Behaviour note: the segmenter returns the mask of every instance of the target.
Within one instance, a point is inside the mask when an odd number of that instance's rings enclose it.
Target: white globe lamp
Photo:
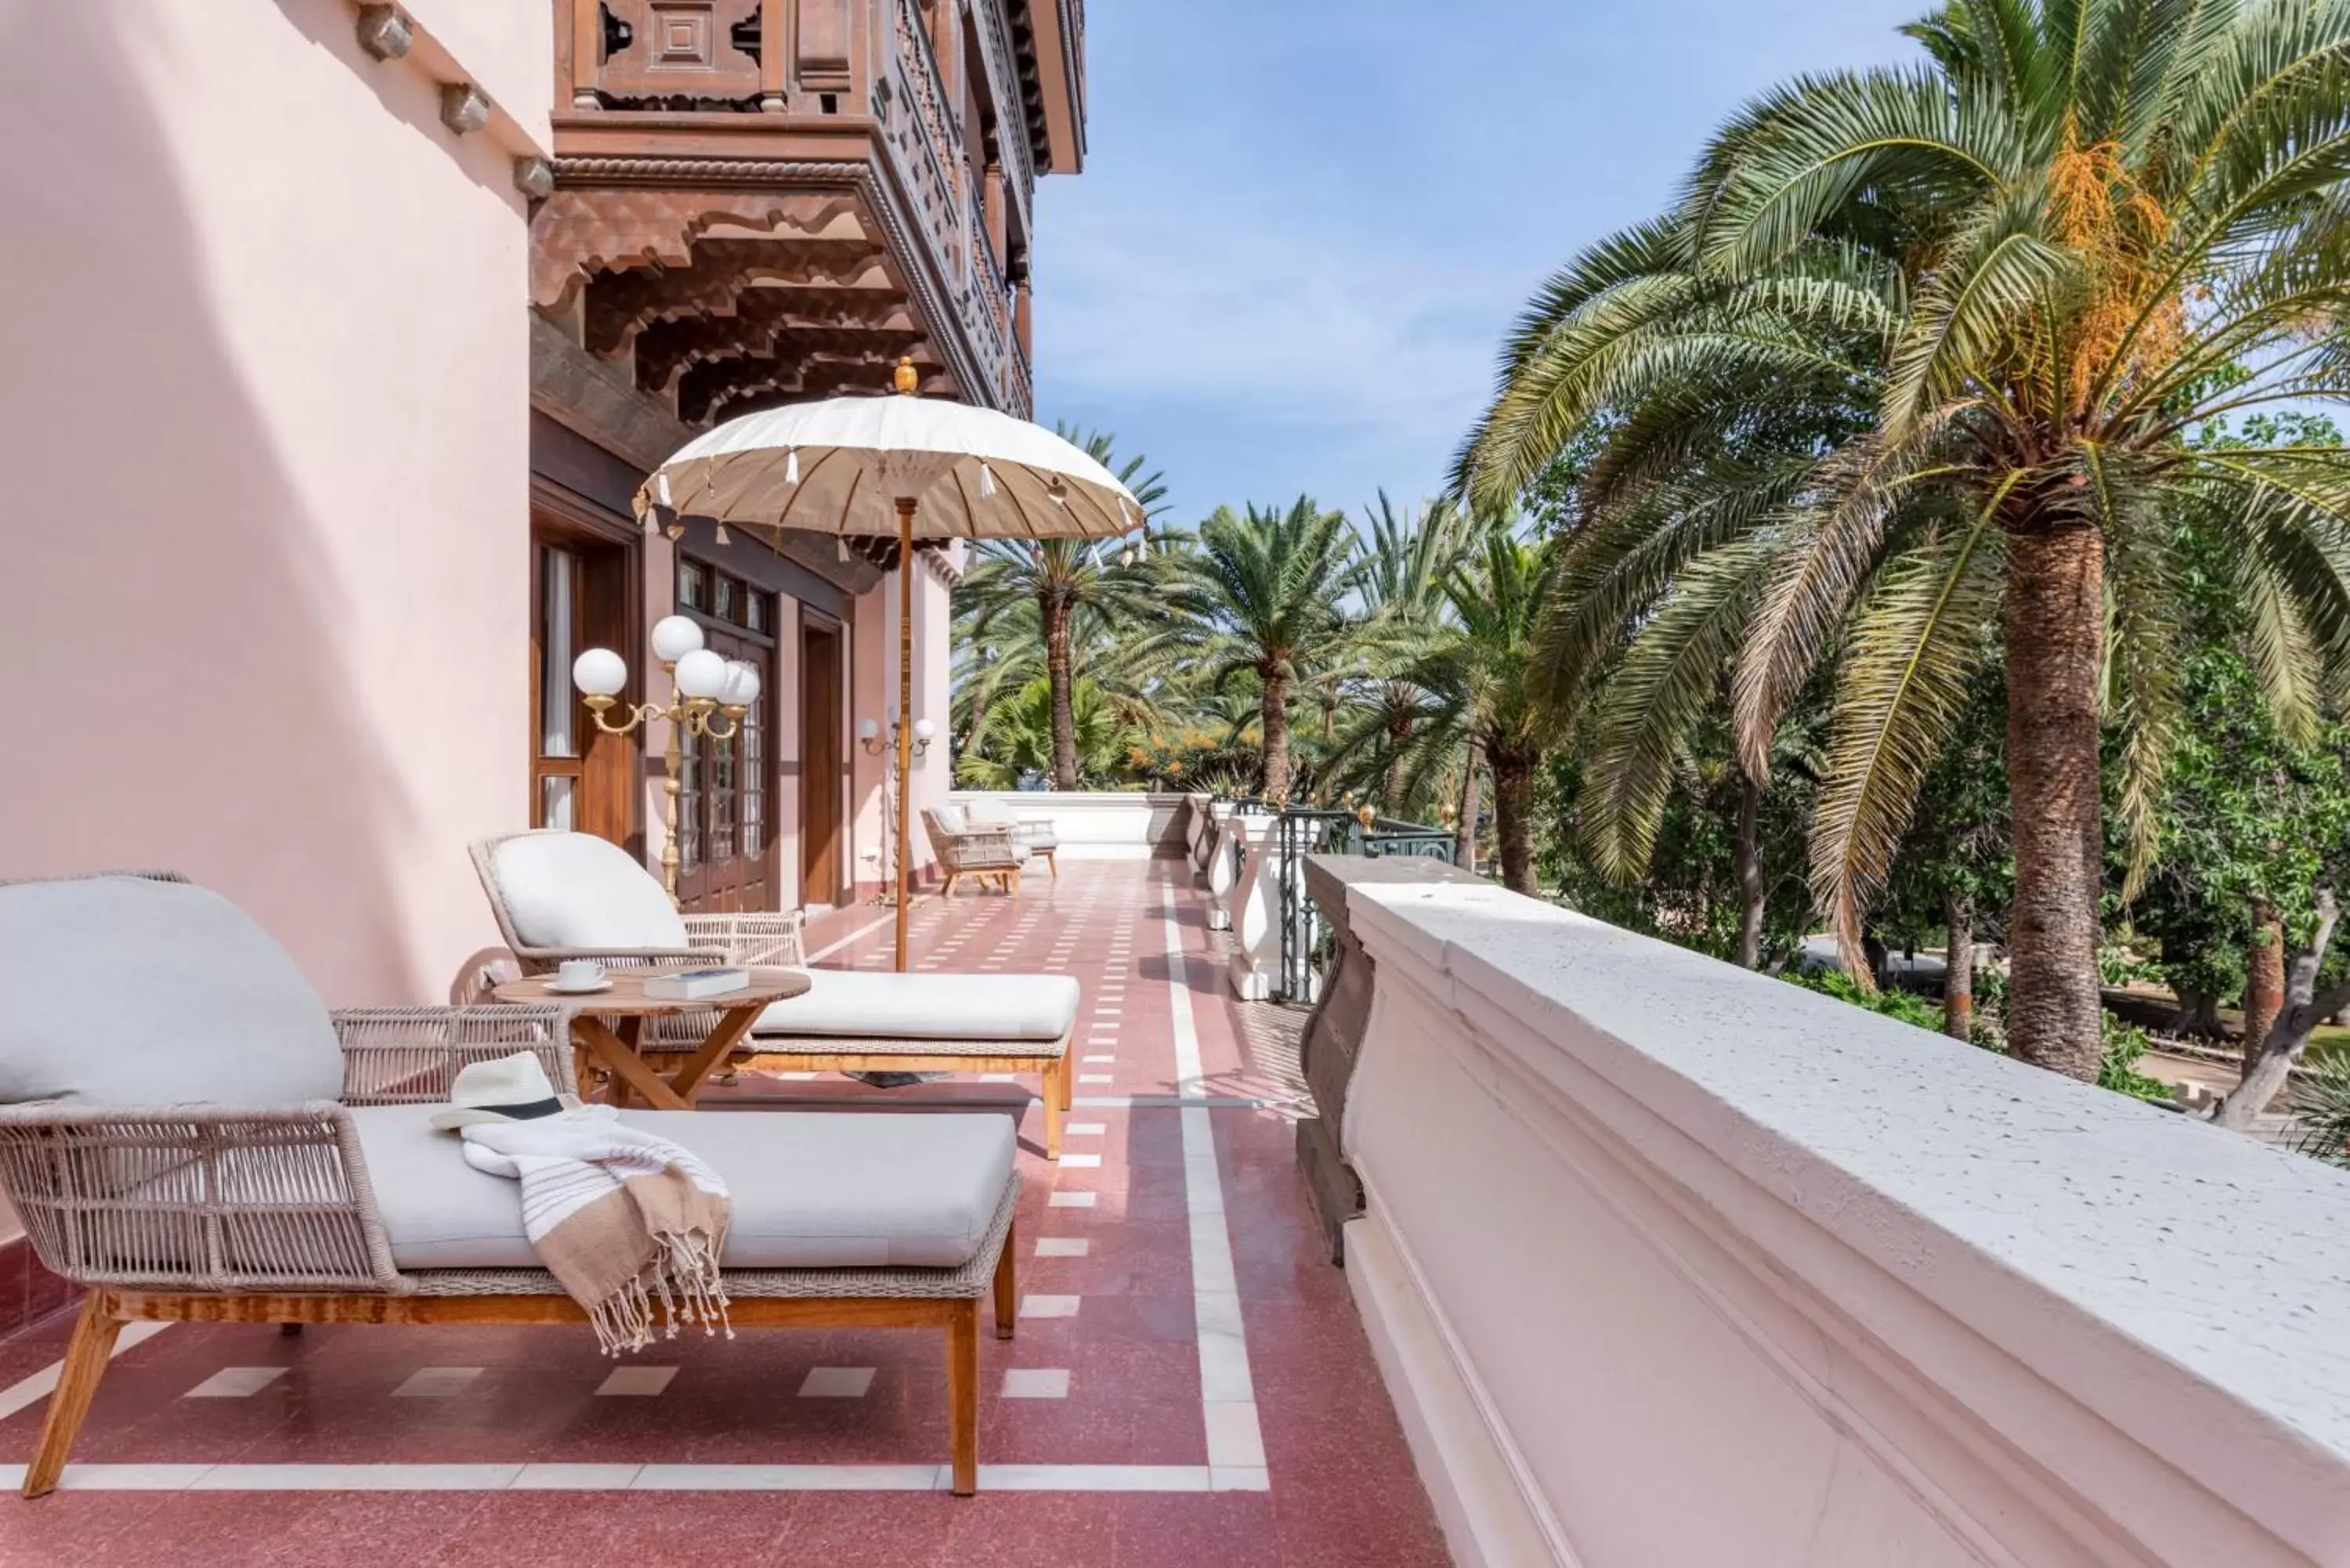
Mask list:
[[[688,616],[673,615],[656,622],[650,635],[651,648],[656,658],[664,663],[679,663],[689,654],[704,649],[704,639],[701,626]]]
[[[726,680],[719,698],[722,705],[731,708],[747,709],[756,701],[761,691],[761,678],[756,668],[745,661],[731,660],[727,664]]]
[[[691,700],[717,700],[728,686],[730,677],[726,659],[708,649],[696,648],[686,651],[676,659],[674,680],[680,693]]]
[[[625,659],[614,650],[602,648],[591,648],[579,655],[573,664],[572,674],[575,686],[583,696],[610,698],[622,691],[627,682],[628,670]]]

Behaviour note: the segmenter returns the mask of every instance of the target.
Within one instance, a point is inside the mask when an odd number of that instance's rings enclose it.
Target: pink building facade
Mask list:
[[[767,673],[756,738],[687,759],[681,891],[690,908],[827,906],[870,893],[883,877],[883,761],[858,745],[858,721],[884,719],[897,566],[881,548],[724,539],[690,515],[674,539],[641,526],[629,499],[648,469],[707,423],[770,403],[884,388],[900,353],[922,368],[925,392],[1027,410],[1028,198],[1036,176],[1079,161],[1078,8],[985,0],[766,0],[752,29],[677,30],[678,7],[556,0],[421,0],[392,9],[335,0],[130,1],[27,17],[3,117],[17,152],[0,177],[27,243],[8,247],[12,537],[0,587],[0,642],[32,701],[0,784],[0,877],[158,864],[183,870],[253,909],[337,1004],[440,1000],[473,988],[496,939],[464,853],[470,840],[533,823],[577,826],[660,857],[666,735],[599,736],[567,681],[577,649],[618,647],[645,693],[647,628],[674,611]],[[919,717],[946,726],[947,599],[958,556],[918,556]],[[944,795],[944,747],[917,763],[917,805]]]

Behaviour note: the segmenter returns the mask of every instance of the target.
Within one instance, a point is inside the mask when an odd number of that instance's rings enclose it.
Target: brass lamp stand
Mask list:
[[[723,744],[740,733],[747,711],[759,696],[761,682],[756,668],[744,662],[726,659],[704,647],[701,626],[686,616],[669,616],[655,625],[650,638],[655,657],[672,683],[672,695],[666,705],[650,701],[628,706],[619,722],[608,718],[627,681],[627,665],[618,653],[600,648],[584,651],[574,663],[573,679],[600,732],[625,735],[655,719],[667,720],[664,842],[660,858],[664,887],[673,905],[678,904],[681,857],[679,825],[684,738],[689,732]]]

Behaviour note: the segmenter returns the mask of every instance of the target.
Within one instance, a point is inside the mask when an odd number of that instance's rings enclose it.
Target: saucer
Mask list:
[[[592,982],[582,985],[567,985],[556,979],[550,979],[546,983],[546,990],[555,994],[570,995],[592,994],[610,990],[613,984],[611,978],[608,975]]]

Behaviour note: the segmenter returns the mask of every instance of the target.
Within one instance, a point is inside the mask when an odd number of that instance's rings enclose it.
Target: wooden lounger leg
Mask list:
[[[952,1492],[961,1497],[975,1493],[977,1479],[978,1419],[977,1415],[978,1367],[977,1300],[963,1300],[951,1303],[947,1325],[948,1366],[952,1452]]]
[[[1043,851],[1043,857],[1046,860],[1052,879],[1057,881],[1057,872],[1056,851]]]
[[[1014,1334],[1016,1305],[1014,1261],[1016,1250],[1017,1231],[1016,1220],[1007,1230],[993,1281],[993,1312],[995,1334],[999,1340],[1011,1340]]]
[[[1065,1054],[1060,1060],[1046,1064],[1044,1069],[1040,1097],[1044,1110],[1046,1151],[1048,1158],[1056,1161],[1060,1158],[1063,1135],[1063,1115],[1068,1105],[1068,1077],[1071,1069]]]
[[[1065,1044],[1061,1059],[1060,1085],[1062,1108],[1065,1112],[1073,1108],[1075,1073],[1068,1053],[1068,1044]]]
[[[946,873],[938,896],[942,899],[951,896],[956,881],[961,875],[959,871],[950,869]]]
[[[30,1500],[54,1491],[123,1324],[105,1309],[103,1292],[93,1290],[87,1294],[50,1404],[36,1452],[26,1473],[22,1494]]]

